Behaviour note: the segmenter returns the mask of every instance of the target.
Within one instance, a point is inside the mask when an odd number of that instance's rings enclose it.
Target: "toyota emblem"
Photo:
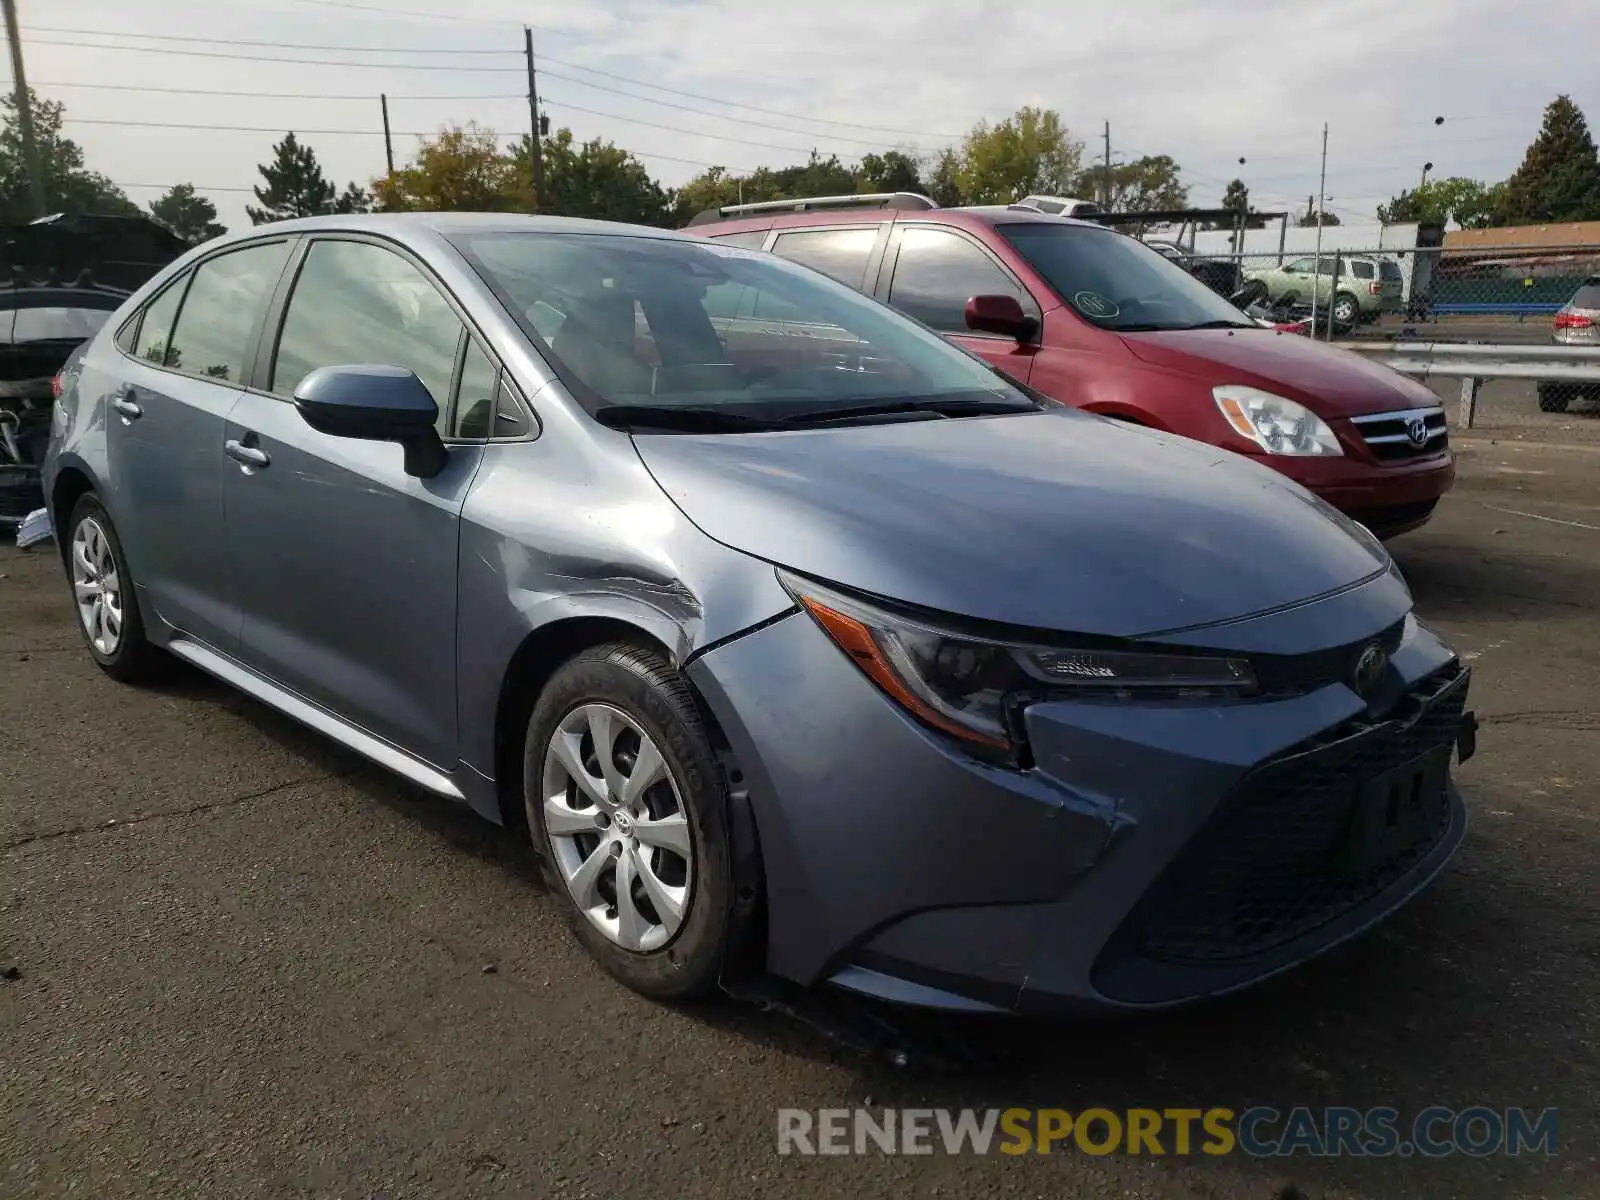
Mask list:
[[[1425,418],[1417,417],[1410,420],[1407,425],[1407,434],[1411,442],[1418,447],[1424,446],[1431,436]]]
[[[1359,658],[1355,668],[1353,682],[1355,690],[1364,697],[1369,696],[1381,683],[1388,666],[1388,655],[1379,644],[1373,643],[1365,648]]]

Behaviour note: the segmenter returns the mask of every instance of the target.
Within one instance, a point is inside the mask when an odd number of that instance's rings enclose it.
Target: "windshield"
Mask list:
[[[1160,253],[1130,237],[1108,230],[1061,224],[1017,223],[996,225],[999,232],[1078,314],[1099,327],[1122,332],[1187,329],[1228,325],[1255,327],[1239,309]]]
[[[502,232],[464,235],[452,239],[591,414],[631,405],[656,412],[672,408],[774,420],[796,414],[922,402],[1034,408],[1034,403],[991,368],[912,321],[820,274],[769,254],[719,243],[622,235]]]

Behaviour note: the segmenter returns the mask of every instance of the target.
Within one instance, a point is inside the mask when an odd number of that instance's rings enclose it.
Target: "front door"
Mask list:
[[[277,683],[444,771],[458,760],[456,714],[457,557],[461,508],[481,458],[483,445],[458,438],[462,423],[492,398],[499,370],[421,265],[384,243],[346,237],[309,239],[261,388],[244,394],[226,423],[229,460],[224,483],[232,567],[243,610],[239,655],[248,665]],[[329,436],[310,428],[291,401],[295,386],[316,367],[382,363],[407,367],[421,379],[440,407],[440,429],[449,447],[447,464],[439,475],[423,480],[405,474],[400,445]]]
[[[1018,281],[977,242],[950,229],[910,224],[897,229],[898,248],[892,238],[884,271],[889,275],[888,302],[1025,384],[1029,379],[1037,346],[1020,344],[1011,338],[979,333],[966,328],[965,318],[966,301],[976,295],[1014,295],[1025,311],[1040,319],[1041,307]]]
[[[118,344],[125,356],[119,390],[108,399],[107,424],[111,508],[145,604],[162,622],[225,651],[231,649],[239,617],[228,571],[223,501],[225,418],[242,394],[241,382],[254,353],[261,321],[288,257],[290,241],[281,239],[220,253],[176,280],[146,305],[128,344]]]

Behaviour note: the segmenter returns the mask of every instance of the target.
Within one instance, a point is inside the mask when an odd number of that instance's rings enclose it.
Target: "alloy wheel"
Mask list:
[[[555,865],[572,898],[590,922],[618,946],[645,954],[663,947],[675,936],[687,912],[694,868],[691,832],[683,799],[670,768],[655,741],[631,717],[612,705],[586,702],[562,718],[544,751],[542,796],[543,822]]]
[[[74,596],[83,628],[93,647],[101,654],[108,657],[115,654],[121,641],[123,616],[121,579],[110,542],[103,527],[93,516],[83,518],[75,528],[71,542],[70,559]]]

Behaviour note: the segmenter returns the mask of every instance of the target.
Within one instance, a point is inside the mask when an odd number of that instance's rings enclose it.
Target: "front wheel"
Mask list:
[[[66,565],[81,632],[93,660],[111,677],[125,683],[145,682],[159,674],[163,653],[146,638],[132,575],[108,513],[92,492],[79,498],[69,518],[66,546]]]
[[[1354,329],[1360,317],[1359,303],[1355,297],[1348,293],[1339,293],[1334,299],[1331,310],[1331,318],[1336,332],[1347,332]]]
[[[653,653],[621,643],[584,650],[558,669],[543,692],[530,719],[524,759],[524,799],[529,828],[550,888],[559,897],[578,940],[609,973],[636,992],[661,1000],[703,995],[715,986],[731,940],[732,892],[724,786],[721,771],[692,695],[680,677]]]

